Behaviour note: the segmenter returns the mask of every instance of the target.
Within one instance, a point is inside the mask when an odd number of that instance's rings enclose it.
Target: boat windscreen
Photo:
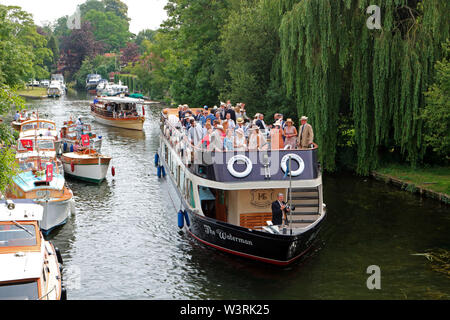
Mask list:
[[[0,247],[12,247],[33,246],[37,244],[36,234],[34,225],[27,224],[23,225],[7,224],[2,224],[0,227]]]
[[[38,291],[38,285],[37,281],[29,281],[27,282],[17,282],[4,284],[0,284],[0,300],[39,300]]]

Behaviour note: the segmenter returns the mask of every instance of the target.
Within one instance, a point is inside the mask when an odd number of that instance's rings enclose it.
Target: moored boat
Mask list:
[[[98,136],[93,132],[90,124],[83,123],[80,128],[71,120],[64,122],[62,127],[60,131],[61,147],[62,152],[70,152],[70,150],[73,150],[77,142],[79,142],[81,135],[89,135],[89,142],[92,149],[100,153],[102,145],[102,136]]]
[[[97,74],[89,74],[86,79],[86,90],[91,93],[96,93],[96,90],[97,86],[102,79],[101,75]]]
[[[124,97],[97,97],[95,101],[91,106],[91,113],[97,122],[107,125],[121,128],[142,131],[145,120],[145,111],[144,106],[146,103],[144,100]],[[138,110],[141,108],[142,111]]]
[[[91,149],[84,149],[86,150],[72,152],[63,154],[61,158],[64,168],[65,174],[84,181],[95,183],[101,183],[105,178],[108,171],[109,165],[112,158],[108,156],[102,155],[96,151]]]
[[[161,118],[160,146],[156,161],[159,173],[164,169],[179,201],[174,201],[174,206],[179,209],[179,226],[184,228],[193,238],[206,245],[231,254],[276,265],[287,265],[297,260],[313,248],[326,215],[322,189],[322,178],[317,159],[317,147],[310,149],[273,150],[261,151],[208,151],[196,148],[187,141],[186,133],[178,122],[178,113],[176,109],[165,109]],[[278,194],[286,195],[291,209],[285,223],[273,226],[271,204],[277,200]]]
[[[39,229],[39,224],[43,216],[43,208],[29,201],[17,200],[13,201],[9,200],[0,202],[0,300],[61,300],[66,299],[66,292],[62,285],[62,276],[60,270],[63,262],[59,250],[54,247],[52,243],[44,239]]]
[[[57,131],[55,122],[50,120],[37,118],[38,119],[33,119],[22,122],[20,128],[19,137],[22,138],[28,137],[49,136],[54,138],[55,148],[58,152],[61,146],[61,140],[58,135],[58,131]]]
[[[41,205],[44,209],[44,213],[40,225],[44,234],[49,234],[53,229],[66,223],[70,213],[74,211],[73,202],[73,193],[65,184],[64,174],[62,165],[55,155],[54,143],[51,137],[36,137],[35,139],[25,138],[20,138],[16,158],[19,164],[19,173],[12,178],[12,183],[8,188],[6,195],[12,199],[31,199],[36,203]]]

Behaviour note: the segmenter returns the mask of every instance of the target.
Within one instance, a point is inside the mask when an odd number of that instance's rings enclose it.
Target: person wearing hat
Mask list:
[[[302,116],[301,119],[301,125],[299,129],[299,137],[298,141],[300,149],[301,148],[310,148],[313,142],[314,134],[313,135],[313,130],[311,125],[307,123],[308,118],[306,116]]]
[[[248,127],[246,126],[243,118],[241,117],[237,119],[236,124],[235,131],[239,130],[237,129],[242,129],[245,137],[246,136],[247,136]]]
[[[270,131],[271,143],[271,149],[273,150],[277,150],[284,149],[283,132],[281,128],[281,124],[280,120],[277,120]]]
[[[247,145],[244,130],[241,128],[237,127],[236,131],[235,132],[234,146],[236,151],[246,151],[247,147]]]
[[[83,124],[81,118],[81,116],[79,116],[77,121],[76,122],[77,139],[81,139],[81,135],[83,135]]]
[[[291,118],[288,118],[285,123],[284,133],[285,141],[285,146],[290,146],[290,149],[295,149],[297,146],[297,135],[298,135],[296,127],[295,128],[294,123]]]
[[[250,132],[248,147],[249,151],[254,151],[263,150],[267,148],[267,141],[263,134],[260,132],[260,128],[256,125],[253,125],[251,129],[251,134]]]
[[[212,132],[211,136],[210,145],[211,151],[223,151],[224,145],[224,129],[222,125],[219,124],[215,126],[215,130]]]

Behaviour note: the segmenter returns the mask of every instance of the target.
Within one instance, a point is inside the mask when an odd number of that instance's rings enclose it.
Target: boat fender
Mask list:
[[[55,247],[55,250],[58,262],[61,264],[63,264],[63,261],[61,253],[59,248]]]
[[[70,152],[73,152],[74,150],[74,148],[72,144],[70,147]]]
[[[187,227],[190,227],[190,220],[188,214],[188,213],[185,209],[183,213],[186,223]]]
[[[74,172],[75,166],[74,162],[72,160],[71,162],[71,172]]]
[[[244,178],[248,176],[251,172],[253,168],[253,165],[251,161],[247,156],[243,155],[237,155],[233,157],[228,161],[227,168],[228,170],[231,175],[237,178]],[[237,172],[234,168],[233,166],[236,161],[244,161],[246,165],[246,169],[242,172]]]
[[[161,178],[161,173],[162,175],[161,170],[161,166],[158,166],[157,169],[157,174],[158,178]]]
[[[66,152],[67,150],[67,142],[64,142],[63,147],[63,151]]]
[[[281,167],[284,173],[285,171],[286,173],[288,162],[289,162],[289,158],[291,158],[291,161],[295,161],[298,165],[298,169],[294,171],[290,170],[290,174],[295,177],[300,175],[304,170],[305,169],[305,165],[303,160],[299,155],[291,153],[284,156],[281,161]]]
[[[145,108],[143,104],[142,106],[142,113],[144,117],[145,115]]]
[[[184,215],[183,211],[180,210],[178,213],[178,226],[181,230],[184,226]]]
[[[66,299],[67,301],[67,292],[66,288],[62,288],[61,293],[61,300],[65,301]]]
[[[111,168],[111,173],[114,178],[115,175],[115,168],[113,165]]]
[[[157,152],[155,155],[154,162],[156,167],[157,165],[158,167],[159,161],[159,156]]]
[[[162,177],[166,177],[165,167],[163,166],[161,166]]]

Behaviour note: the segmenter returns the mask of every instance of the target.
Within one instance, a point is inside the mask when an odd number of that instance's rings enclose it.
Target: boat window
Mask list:
[[[50,130],[55,130],[55,125],[51,123],[45,122],[41,122],[40,121],[39,126],[41,129],[46,129],[50,128]]]
[[[13,224],[2,224],[0,227],[0,247],[9,247],[28,246],[32,246],[37,244],[36,234],[34,225],[26,224],[21,224],[21,227],[17,225]],[[23,230],[24,227],[27,231]]]
[[[39,299],[38,292],[38,285],[37,281],[30,281],[26,282],[19,282],[4,284],[0,284],[0,300],[35,300]]]
[[[189,203],[191,207],[195,208],[195,203],[193,186],[192,181],[191,182],[188,178],[186,181],[186,200],[190,202]]]
[[[54,142],[50,140],[39,140],[39,148],[42,149],[54,149]]]
[[[21,130],[24,131],[31,130],[35,128],[35,126],[34,128],[35,124],[25,124],[24,126],[23,124]]]
[[[214,194],[209,187],[199,186],[198,189],[201,207],[203,214],[208,217],[216,219],[216,198]]]

